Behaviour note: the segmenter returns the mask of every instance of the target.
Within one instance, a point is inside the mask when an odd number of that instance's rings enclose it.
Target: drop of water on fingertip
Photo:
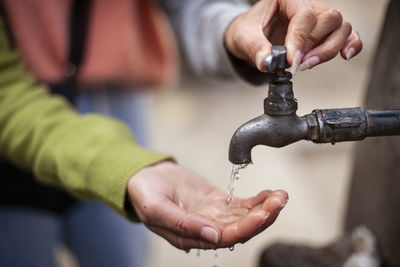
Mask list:
[[[198,258],[199,256],[200,258],[200,249],[198,249],[196,254]]]
[[[229,251],[233,251],[234,250],[234,246],[230,246],[232,247],[229,247]]]
[[[217,258],[218,257],[218,253],[216,249],[215,252],[214,257]]]

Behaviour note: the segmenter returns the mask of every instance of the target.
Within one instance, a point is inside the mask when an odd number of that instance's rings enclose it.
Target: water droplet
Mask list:
[[[196,254],[198,258],[199,256],[200,258],[200,249],[198,249]]]
[[[232,247],[229,247],[229,251],[233,251],[234,250],[234,246],[230,246]]]
[[[214,257],[217,258],[218,257],[218,253],[216,249],[215,252]]]

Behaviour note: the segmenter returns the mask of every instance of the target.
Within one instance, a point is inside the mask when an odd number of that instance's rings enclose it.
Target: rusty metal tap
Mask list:
[[[282,147],[303,139],[312,141],[316,143],[330,143],[361,140],[369,136],[400,135],[400,109],[378,111],[370,110],[364,111],[362,107],[352,108],[328,109],[321,110],[317,109],[311,113],[301,117],[296,114],[298,103],[294,97],[291,73],[284,70],[288,67],[286,56],[286,48],[282,46],[273,46],[271,55],[266,58],[265,65],[269,86],[268,96],[264,101],[264,114],[244,124],[237,129],[231,140],[229,150],[229,160],[235,164],[245,164],[251,162],[251,149],[257,145],[264,145],[274,147]]]

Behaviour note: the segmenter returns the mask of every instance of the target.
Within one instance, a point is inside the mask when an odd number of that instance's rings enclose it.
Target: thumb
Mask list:
[[[264,33],[262,24],[258,23],[252,19],[238,17],[228,28],[225,35],[226,46],[230,53],[236,57],[247,61],[254,66],[259,70],[265,72],[266,70],[264,64],[265,59],[267,55],[271,54],[271,49],[272,45],[267,39]]]
[[[267,71],[265,67],[265,60],[267,56],[271,54],[271,50],[272,46],[265,36],[262,28],[258,24],[251,27],[254,30],[250,30],[245,34],[245,38],[242,38],[241,43],[240,41],[241,48],[249,57],[250,62],[259,70],[263,72]]]

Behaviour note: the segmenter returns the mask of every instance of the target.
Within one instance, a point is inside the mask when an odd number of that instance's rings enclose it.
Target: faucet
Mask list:
[[[247,164],[252,162],[251,155],[252,148],[257,145],[264,145],[279,148],[301,140],[308,140],[317,143],[331,143],[362,140],[367,137],[378,136],[400,135],[400,109],[388,110],[365,110],[361,107],[332,109],[316,109],[300,118],[296,113],[298,105],[293,93],[293,83],[290,81],[292,77],[291,73],[285,70],[288,66],[285,46],[273,46],[271,55],[267,57],[264,64],[267,71],[266,76],[269,86],[268,96],[264,101],[264,113],[239,127],[234,134],[231,140],[229,150],[229,160],[234,164]]]

